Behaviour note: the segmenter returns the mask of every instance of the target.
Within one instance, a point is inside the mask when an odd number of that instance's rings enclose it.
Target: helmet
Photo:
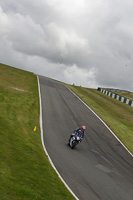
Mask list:
[[[86,126],[83,125],[82,128],[84,131],[86,128]]]

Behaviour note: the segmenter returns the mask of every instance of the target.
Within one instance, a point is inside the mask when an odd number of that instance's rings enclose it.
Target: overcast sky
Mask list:
[[[110,87],[126,89],[133,91],[133,0],[0,0],[0,62],[11,65],[15,67],[30,71],[49,77],[72,84],[95,88],[99,86],[104,87]]]

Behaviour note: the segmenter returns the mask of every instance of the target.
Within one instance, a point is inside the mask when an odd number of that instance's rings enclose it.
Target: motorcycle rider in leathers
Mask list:
[[[81,128],[75,129],[73,133],[71,135],[69,141],[70,142],[71,137],[73,137],[73,135],[77,134],[79,136],[83,139],[83,138],[85,134],[86,126],[83,125]],[[70,143],[68,143],[68,144],[69,144]]]

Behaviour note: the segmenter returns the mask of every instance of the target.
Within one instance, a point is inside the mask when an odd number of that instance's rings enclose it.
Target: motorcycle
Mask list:
[[[77,134],[79,133],[73,133],[70,138],[68,144],[71,148],[72,149],[74,149],[76,145],[82,141],[82,137]]]

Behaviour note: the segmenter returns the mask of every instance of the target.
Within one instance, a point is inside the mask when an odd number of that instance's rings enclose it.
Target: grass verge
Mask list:
[[[98,114],[100,118],[104,121],[117,136],[124,144],[129,150],[133,155],[133,108],[130,106],[121,102],[111,98],[107,96],[95,89],[90,89],[81,87],[73,86],[66,84],[67,86],[84,101],[94,112]]]
[[[33,199],[41,200],[45,200],[67,199],[69,200],[74,199],[60,180],[54,170],[51,166],[45,154],[41,143],[39,125],[39,104],[38,93],[37,78],[34,74],[25,71],[1,64],[0,65],[0,156],[0,200],[35,200]],[[34,127],[37,126],[37,129],[34,133]]]

